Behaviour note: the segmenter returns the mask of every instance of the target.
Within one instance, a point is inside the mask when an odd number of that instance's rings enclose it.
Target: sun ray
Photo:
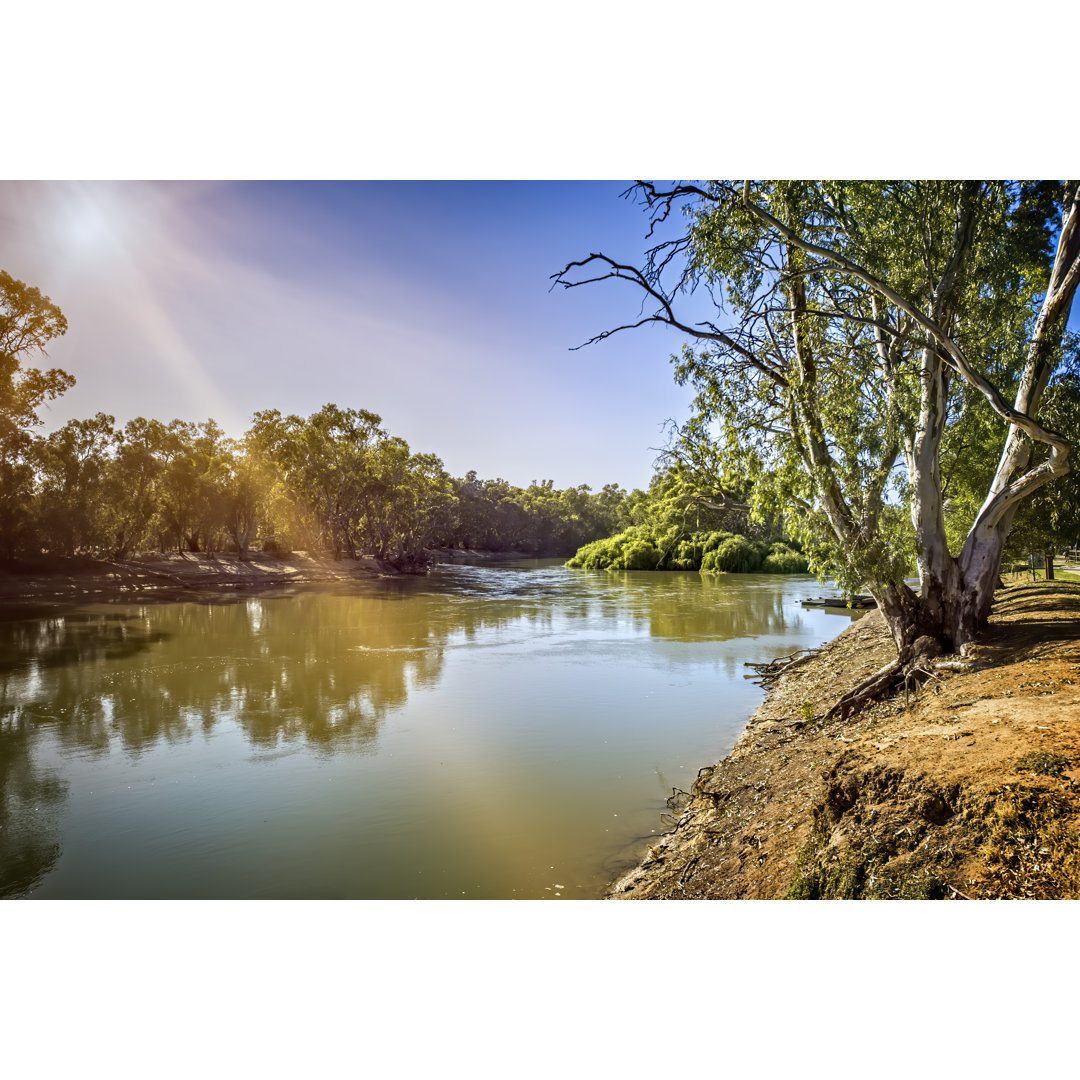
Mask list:
[[[174,212],[174,204],[188,202],[186,185],[156,185],[145,182],[64,182],[12,186],[5,194],[9,209],[5,216],[27,234],[27,239],[49,262],[52,272],[48,288],[57,297],[90,287],[94,290],[98,316],[92,332],[98,335],[115,334],[119,340],[134,332],[145,348],[146,363],[159,366],[162,380],[176,388],[176,412],[210,415],[228,427],[243,424],[211,373],[176,312],[175,298],[195,279],[205,282],[211,273],[210,255],[200,255],[184,232],[184,214]],[[103,346],[95,341],[92,351],[100,355]]]

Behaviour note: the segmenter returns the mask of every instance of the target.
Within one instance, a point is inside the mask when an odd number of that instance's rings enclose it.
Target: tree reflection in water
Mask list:
[[[0,720],[0,899],[23,895],[38,885],[52,868],[61,853],[60,822],[68,786],[53,770],[37,768],[34,763],[32,749],[32,720],[18,720],[5,712]]]
[[[370,597],[360,606],[350,596],[303,595],[227,603],[158,605],[121,611],[81,611],[0,623],[0,896],[24,895],[50,871],[61,851],[59,822],[68,786],[54,770],[35,764],[43,747],[90,757],[106,756],[115,748],[136,757],[159,743],[185,742],[230,721],[261,751],[301,742],[321,753],[370,748],[386,713],[404,704],[411,686],[434,684],[440,676],[449,627],[425,624],[393,601],[373,607]]]
[[[52,734],[61,748],[106,755],[114,743],[133,755],[162,741],[184,741],[226,719],[236,723],[256,747],[271,747],[299,740],[323,749],[356,748],[375,739],[382,716],[405,703],[410,685],[430,685],[439,679],[443,661],[442,647],[451,629],[411,618],[395,603],[357,605],[352,597],[304,594],[272,599],[251,599],[234,603],[161,605],[120,613],[58,615],[28,623],[0,624],[0,709],[6,721]]]
[[[232,597],[211,602],[89,607],[0,622],[0,896],[24,895],[35,888],[57,863],[66,834],[73,845],[75,832],[61,822],[81,795],[85,777],[110,775],[110,755],[129,767],[162,745],[202,752],[201,741],[237,733],[256,761],[277,758],[302,747],[318,758],[373,753],[386,717],[404,706],[411,693],[440,684],[451,649],[471,650],[498,644],[513,663],[525,653],[561,672],[559,657],[573,650],[603,670],[631,654],[634,640],[651,639],[662,647],[643,653],[669,669],[702,664],[702,651],[684,644],[716,642],[712,663],[734,669],[743,656],[729,639],[787,634],[802,617],[772,580],[707,581],[694,574],[616,574],[543,568],[527,573],[447,566],[426,579],[377,582],[348,592],[314,591],[271,597]],[[204,761],[226,761],[234,752],[224,737]],[[172,806],[158,789],[157,813],[173,827]],[[126,802],[115,802],[118,818],[132,813]],[[67,760],[89,763],[75,772]],[[513,627],[509,636],[490,632]]]

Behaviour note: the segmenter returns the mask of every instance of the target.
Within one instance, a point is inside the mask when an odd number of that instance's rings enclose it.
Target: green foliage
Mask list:
[[[614,536],[584,545],[566,564],[570,567],[588,569],[650,570],[658,568],[662,555],[647,527],[643,526],[633,526]]]
[[[482,550],[520,551],[524,554],[569,554],[599,536],[612,533],[627,521],[624,512],[626,491],[610,483],[594,495],[587,485],[558,490],[549,479],[523,489],[514,487],[502,479],[482,481],[471,471],[464,480],[454,481],[457,498],[455,514],[446,531],[445,545]]]
[[[1005,553],[1007,558],[1019,558],[1030,552],[1059,552],[1080,544],[1080,470],[1075,449],[1070,472],[1051,481],[1019,508]],[[1047,390],[1040,413],[1040,421],[1070,439],[1075,447],[1080,445],[1080,375],[1071,371],[1062,374]],[[1043,452],[1036,455],[1040,460],[1046,456]]]
[[[95,545],[107,527],[106,477],[107,473],[105,452],[115,443],[114,418],[99,412],[93,420],[71,421],[45,439],[36,440],[31,446],[31,458],[36,466],[38,487],[34,508],[35,530],[49,537],[55,548],[68,555]]]
[[[805,556],[781,541],[772,545],[760,568],[763,573],[806,573],[808,569],[808,561]]]
[[[758,570],[762,563],[768,549],[760,543],[752,541],[745,537],[736,535],[726,539],[712,552],[709,567],[701,566],[707,572],[719,572],[749,573]]]
[[[11,558],[19,547],[31,542],[31,502],[35,476],[32,429],[41,423],[38,412],[41,405],[57,397],[74,384],[74,378],[60,369],[41,370],[24,366],[24,360],[37,354],[44,355],[47,343],[66,332],[67,322],[59,308],[36,288],[17,280],[5,271],[0,271],[0,548]]]
[[[657,568],[662,556],[661,552],[651,543],[645,540],[638,540],[631,543],[624,548],[620,559],[611,565],[611,569],[642,570],[653,570]]]
[[[728,508],[716,502],[711,489],[705,487],[677,463],[657,470],[646,493],[637,489],[623,499],[619,516],[631,524],[611,536],[582,546],[566,564],[571,567],[589,569],[643,569],[701,571],[706,573],[749,572],[760,569],[774,551],[778,556],[769,563],[769,572],[806,572],[806,562],[795,549],[797,541],[777,542],[771,521],[749,521],[745,512]],[[727,491],[740,492],[739,485],[729,482]]]
[[[566,564],[570,568],[622,570],[698,570],[705,574],[736,572],[806,573],[807,561],[790,543],[776,541],[771,544],[742,535],[721,531],[683,533],[677,526],[659,534],[654,523],[632,526],[613,536],[582,546]]]

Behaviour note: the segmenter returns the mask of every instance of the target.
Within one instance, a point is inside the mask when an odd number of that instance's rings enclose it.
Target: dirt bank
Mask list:
[[[285,556],[252,552],[242,560],[235,554],[144,553],[116,561],[59,558],[0,563],[0,603],[17,604],[46,601],[135,599],[181,599],[200,593],[306,585],[378,577],[393,573],[373,558],[349,559],[295,552]]]
[[[843,722],[815,721],[849,687],[895,654],[877,611],[852,624],[814,658],[779,679],[729,757],[701,771],[673,830],[610,890],[613,898],[671,899],[802,898],[1080,898],[1080,638],[1080,586],[1053,582],[1013,586],[999,592],[987,634],[969,653],[970,671],[940,672],[906,705],[902,694]]]

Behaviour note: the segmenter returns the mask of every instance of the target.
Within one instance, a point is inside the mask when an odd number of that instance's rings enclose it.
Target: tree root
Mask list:
[[[975,669],[975,663],[971,660],[943,661],[938,660],[934,664],[935,669],[943,671],[964,673],[969,672]]]
[[[840,698],[824,715],[824,720],[845,719],[851,712],[856,711],[868,702],[884,695],[893,687],[904,666],[898,657],[869,676]]]
[[[879,669],[839,699],[824,715],[824,720],[845,719],[871,701],[886,697],[893,688],[903,683],[906,706],[910,689],[913,684],[917,693],[925,681],[936,677],[930,667],[935,658],[941,654],[941,646],[935,639],[924,636],[917,639],[904,656],[900,657]]]

